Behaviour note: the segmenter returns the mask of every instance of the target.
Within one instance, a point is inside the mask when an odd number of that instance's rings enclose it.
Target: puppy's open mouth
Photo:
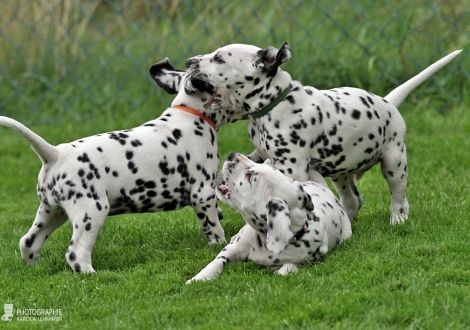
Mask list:
[[[220,96],[222,95],[218,94],[216,87],[215,89],[214,87],[214,91],[211,96],[203,105],[204,108],[207,109],[211,108],[213,105],[217,105],[221,103]]]
[[[233,195],[231,190],[229,186],[225,184],[220,184],[217,188],[220,194],[221,195],[223,195],[227,200],[231,199]]]
[[[186,79],[185,84],[185,90],[187,94],[202,93],[204,92],[210,94],[210,96],[203,104],[204,109],[208,109],[212,107],[215,103],[216,105],[221,103],[221,96],[218,92],[217,88],[216,88],[211,84],[200,78],[196,75],[192,77],[190,74],[189,79]]]

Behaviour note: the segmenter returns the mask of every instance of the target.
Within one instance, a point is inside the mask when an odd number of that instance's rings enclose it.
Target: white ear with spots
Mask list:
[[[267,205],[268,216],[267,217],[267,231],[266,246],[268,250],[274,253],[280,253],[288,246],[293,235],[291,228],[290,213],[287,204],[283,200],[276,198],[269,198]]]
[[[165,59],[157,63],[150,68],[150,74],[153,79],[157,84],[160,87],[164,90],[169,94],[176,94],[179,92],[183,79],[187,73],[183,71],[177,70],[169,63],[169,59],[165,57]]]

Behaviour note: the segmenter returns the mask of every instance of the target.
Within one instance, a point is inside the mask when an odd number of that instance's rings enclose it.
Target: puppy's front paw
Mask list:
[[[191,279],[186,281],[185,284],[191,284],[191,283],[199,281],[199,282],[204,281],[206,281],[211,280],[203,276],[197,275],[195,277],[191,278]]]
[[[393,225],[401,224],[405,222],[408,218],[408,214],[404,213],[396,212],[397,213],[393,213],[390,218],[390,224]]]
[[[212,237],[208,238],[208,245],[211,246],[217,244],[226,244],[227,242],[224,236],[213,235]]]
[[[278,271],[277,269],[277,273],[284,276],[285,275],[290,274],[288,273],[293,273],[297,271],[297,266],[293,264],[284,264]]]

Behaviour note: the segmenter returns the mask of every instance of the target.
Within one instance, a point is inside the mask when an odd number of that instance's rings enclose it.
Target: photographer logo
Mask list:
[[[4,304],[4,314],[2,317],[2,321],[6,322],[10,322],[13,320],[21,322],[55,322],[62,321],[62,309],[46,309],[38,308],[18,309],[14,309],[13,304]]]
[[[13,313],[13,304],[4,304],[4,315],[2,317],[2,321],[7,321],[11,322],[12,319],[14,314]]]

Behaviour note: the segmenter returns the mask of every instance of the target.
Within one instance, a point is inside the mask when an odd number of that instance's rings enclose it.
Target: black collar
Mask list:
[[[290,240],[289,242],[292,244],[296,243],[299,239],[300,240],[307,231],[308,229],[308,221],[307,219],[305,223],[302,227]]]

